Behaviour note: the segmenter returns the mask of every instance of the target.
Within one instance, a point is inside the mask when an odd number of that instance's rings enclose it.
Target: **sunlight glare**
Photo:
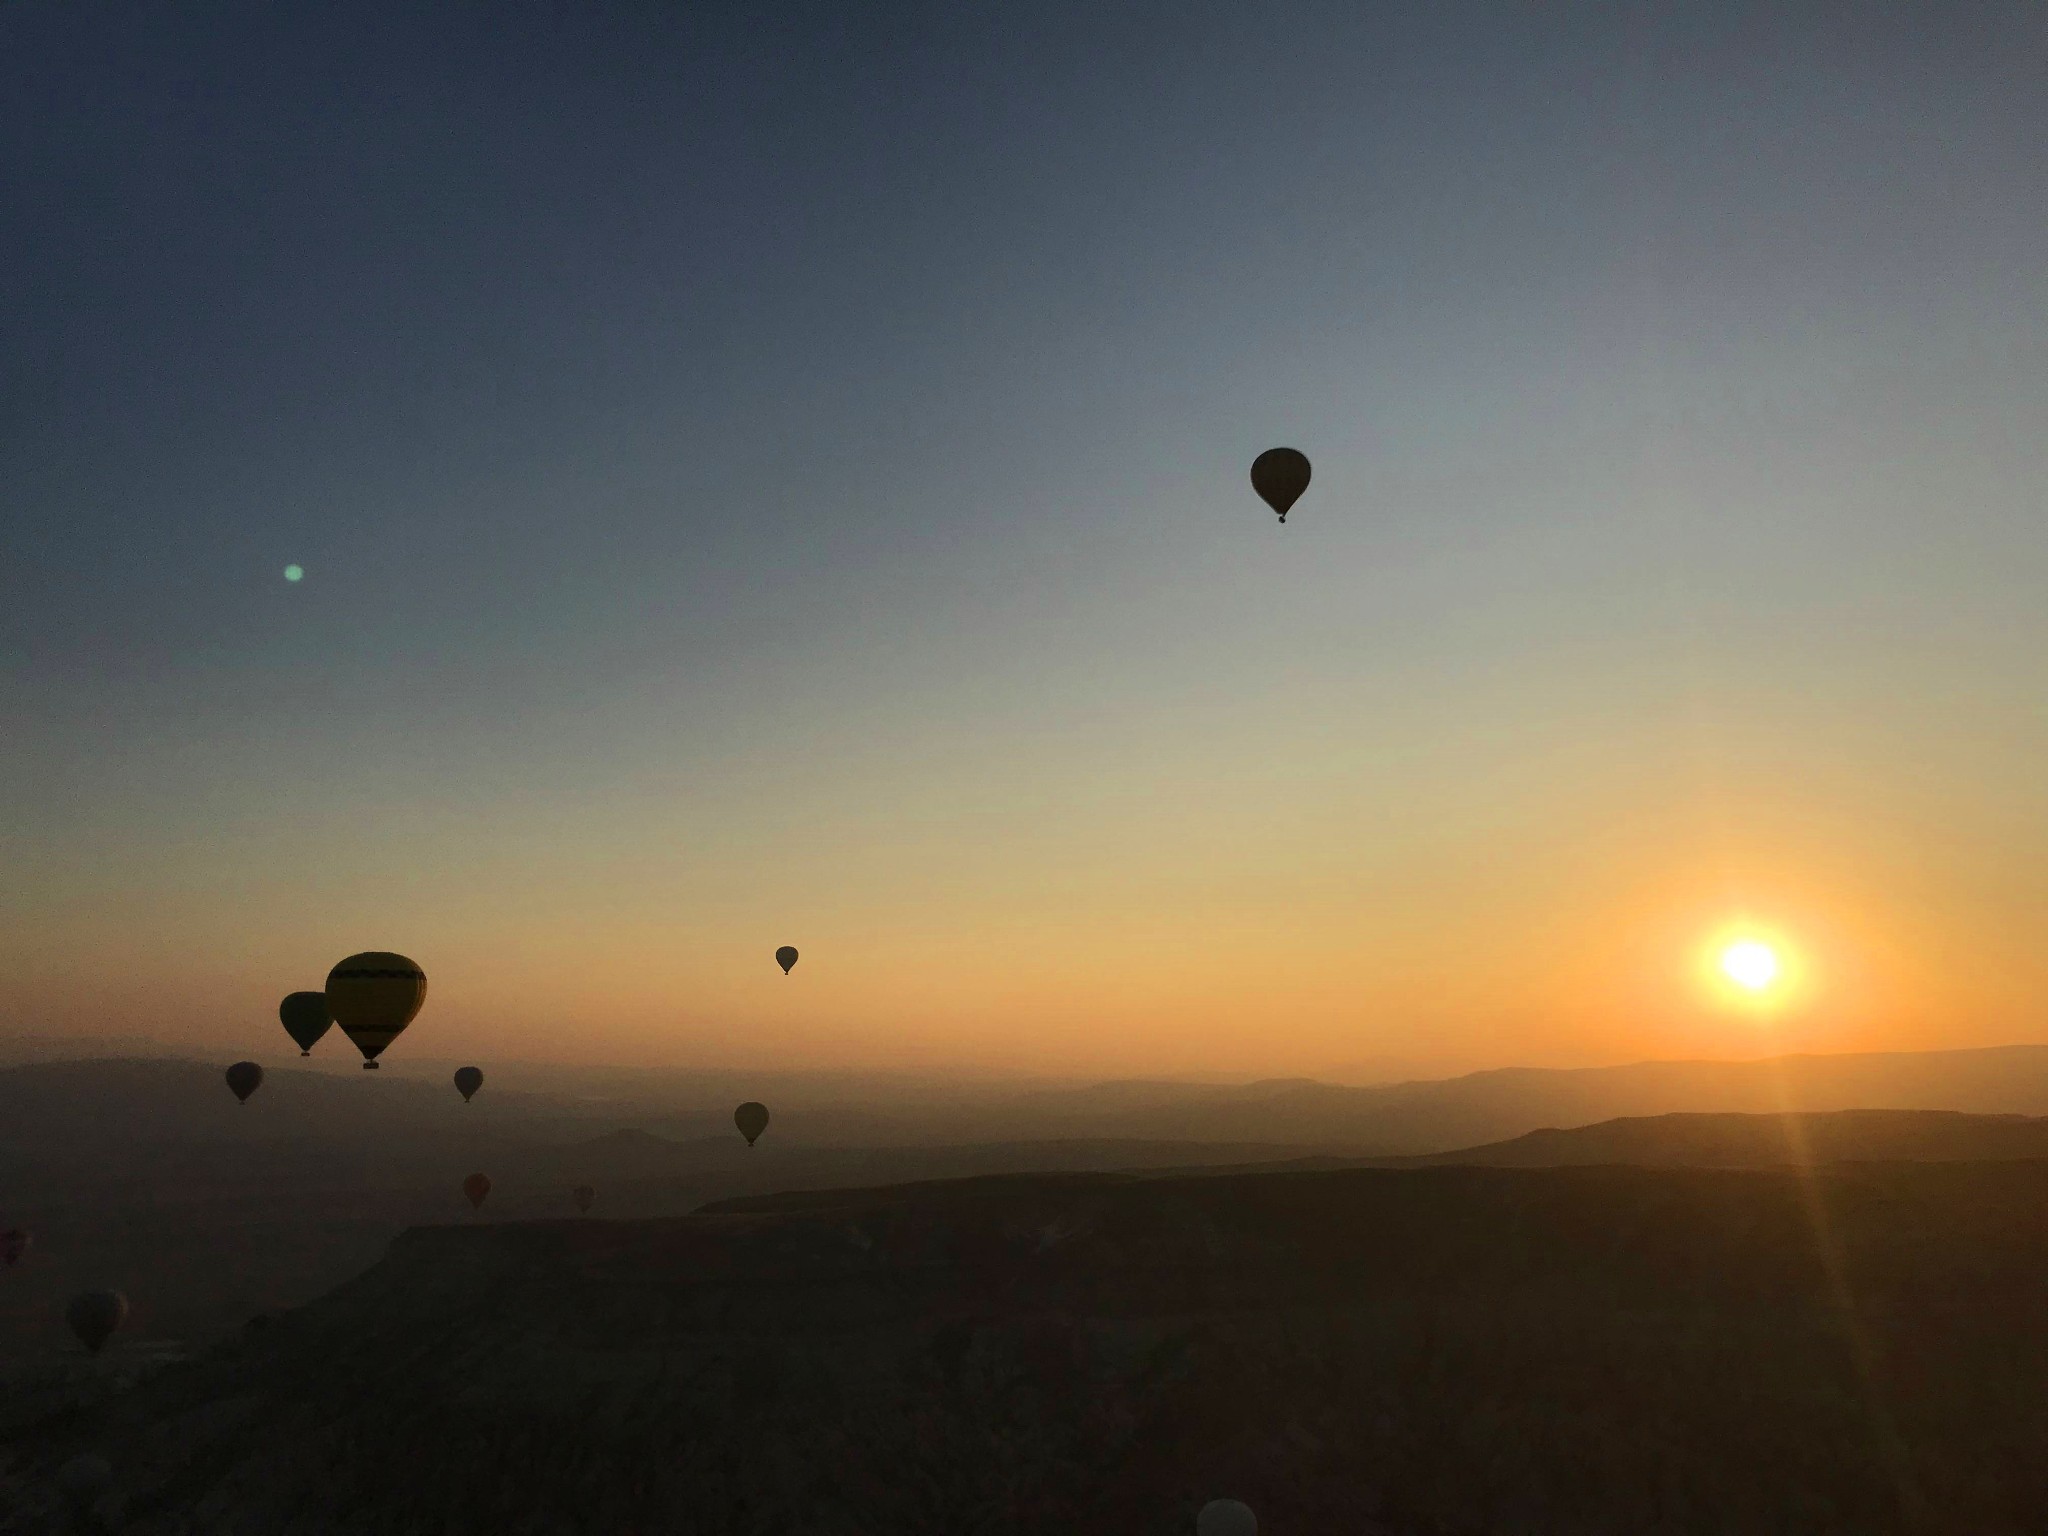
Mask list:
[[[1777,980],[1781,968],[1777,955],[1768,945],[1756,940],[1743,940],[1726,946],[1720,957],[1720,968],[1729,979],[1750,992],[1763,992]]]

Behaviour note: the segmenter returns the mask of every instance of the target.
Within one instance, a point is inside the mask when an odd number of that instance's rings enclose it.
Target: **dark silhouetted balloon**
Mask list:
[[[1197,1536],[1257,1536],[1258,1523],[1252,1509],[1237,1500],[1215,1500],[1205,1505],[1198,1514],[1196,1524]]]
[[[766,1128],[769,1121],[769,1112],[760,1102],[750,1101],[738,1105],[733,1120],[750,1148]]]
[[[0,1266],[11,1268],[25,1256],[33,1242],[32,1234],[25,1229],[12,1228],[0,1233]]]
[[[301,1049],[302,1056],[310,1055],[311,1048],[326,1032],[332,1022],[324,992],[302,991],[290,994],[283,999],[279,1008],[280,1018],[288,1034]]]
[[[386,952],[364,952],[341,961],[330,971],[324,992],[331,1018],[365,1057],[365,1070],[377,1068],[376,1058],[403,1031],[421,1009],[426,993],[426,978],[418,965],[404,956]]]
[[[66,1318],[68,1325],[90,1352],[97,1354],[111,1335],[125,1323],[129,1309],[127,1299],[118,1291],[107,1290],[83,1293],[73,1298],[67,1307]]]
[[[786,975],[790,972],[800,956],[796,947],[785,945],[778,948],[775,953],[775,959]]]
[[[245,1103],[262,1084],[264,1075],[261,1066],[251,1061],[241,1061],[231,1065],[224,1074],[227,1085],[241,1103]]]
[[[462,1190],[474,1208],[480,1208],[491,1188],[491,1179],[480,1173],[472,1173],[463,1180]]]
[[[473,1066],[466,1066],[455,1071],[453,1082],[466,1102],[470,1101],[483,1084],[484,1076],[480,1069]]]
[[[596,1196],[596,1190],[591,1185],[583,1185],[577,1187],[573,1192],[572,1198],[580,1213],[587,1214],[594,1203]]]
[[[1251,470],[1251,482],[1257,494],[1278,514],[1280,522],[1284,524],[1287,513],[1309,486],[1312,471],[1307,457],[1293,448],[1274,448],[1263,453],[1255,460]]]

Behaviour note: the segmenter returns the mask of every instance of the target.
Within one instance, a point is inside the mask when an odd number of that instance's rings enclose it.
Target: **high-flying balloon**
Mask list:
[[[596,1190],[588,1184],[579,1186],[573,1191],[572,1198],[580,1213],[587,1214],[594,1203],[596,1196]]]
[[[341,961],[329,973],[324,994],[331,1017],[364,1056],[366,1071],[377,1067],[376,1057],[403,1031],[421,1009],[426,993],[426,978],[418,965],[404,956],[386,952],[364,952]]]
[[[301,1049],[302,1056],[308,1056],[313,1045],[326,1033],[331,1023],[325,992],[299,990],[283,998],[279,1008],[280,1019],[288,1034]]]
[[[1309,486],[1312,471],[1309,460],[1297,450],[1283,447],[1270,449],[1258,456],[1251,469],[1251,482],[1256,493],[1278,514],[1280,522],[1284,524],[1288,512]]]
[[[766,1128],[769,1121],[769,1113],[765,1106],[756,1101],[747,1101],[736,1107],[733,1120],[749,1146],[753,1145]]]
[[[457,1070],[454,1075],[454,1084],[466,1102],[470,1101],[483,1084],[484,1075],[478,1067],[466,1066]]]
[[[32,1234],[27,1229],[11,1228],[0,1232],[0,1267],[11,1268],[18,1263],[31,1247],[33,1240]]]
[[[799,958],[798,950],[794,946],[785,945],[778,948],[775,952],[775,959],[787,976]]]
[[[1248,1506],[1236,1500],[1212,1500],[1198,1512],[1196,1526],[1197,1536],[1256,1536],[1258,1524],[1255,1514]]]
[[[491,1180],[482,1173],[472,1173],[463,1180],[462,1191],[474,1208],[480,1209],[491,1188]]]
[[[73,1298],[67,1307],[66,1320],[71,1329],[92,1354],[97,1354],[111,1335],[126,1321],[129,1309],[127,1299],[118,1291],[107,1290],[83,1293]]]
[[[261,1086],[264,1076],[262,1066],[250,1061],[239,1061],[227,1068],[224,1075],[227,1085],[239,1101],[245,1104],[253,1093]]]

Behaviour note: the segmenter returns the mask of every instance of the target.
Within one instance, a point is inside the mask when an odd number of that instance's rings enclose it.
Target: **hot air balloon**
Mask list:
[[[466,1102],[470,1101],[482,1085],[485,1076],[478,1067],[466,1066],[457,1070],[454,1075],[454,1084]]]
[[[463,1192],[475,1209],[480,1209],[491,1188],[491,1182],[488,1177],[480,1173],[473,1173],[465,1178],[462,1186]]]
[[[239,1101],[245,1104],[253,1093],[261,1086],[264,1076],[263,1069],[256,1063],[249,1061],[241,1061],[231,1065],[224,1074],[227,1085]]]
[[[26,1253],[32,1244],[32,1234],[25,1229],[12,1228],[0,1233],[0,1265],[11,1269]]]
[[[309,1056],[311,1048],[326,1032],[332,1023],[324,992],[300,991],[287,995],[280,1004],[279,1014],[286,1031],[300,1048],[302,1056]]]
[[[794,946],[785,945],[778,948],[775,952],[775,958],[785,974],[789,974],[799,957],[798,950]]]
[[[66,1320],[71,1329],[92,1354],[97,1354],[111,1335],[126,1321],[129,1309],[127,1299],[118,1291],[107,1290],[83,1293],[73,1298],[67,1307]]]
[[[1311,466],[1305,455],[1292,448],[1272,448],[1259,455],[1251,468],[1251,482],[1256,493],[1278,514],[1280,522],[1284,524],[1287,513],[1308,487],[1311,477]]]
[[[749,1101],[739,1105],[736,1109],[733,1120],[750,1148],[754,1144],[769,1123],[769,1113],[765,1106],[756,1101]]]
[[[587,1214],[594,1203],[596,1196],[596,1192],[592,1186],[586,1184],[577,1187],[573,1192],[572,1198],[580,1213]]]
[[[376,1058],[418,1014],[426,993],[426,977],[417,964],[403,956],[386,952],[364,952],[341,961],[328,974],[325,997],[330,1015],[365,1058],[365,1070],[377,1068]]]
[[[1258,1524],[1255,1514],[1248,1506],[1238,1501],[1225,1499],[1208,1502],[1198,1513],[1196,1524],[1197,1536],[1256,1536]]]

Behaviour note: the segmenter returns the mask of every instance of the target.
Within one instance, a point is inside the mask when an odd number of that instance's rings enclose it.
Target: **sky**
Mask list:
[[[2048,78],[2039,5],[596,5],[86,7],[13,0],[0,26],[0,1032],[242,1050],[282,1045],[274,1005],[354,950],[400,950],[428,972],[428,1005],[393,1056],[1098,1074],[1421,1075],[1495,1065],[1978,1045],[2048,1038]],[[1762,937],[1786,962],[1770,1005],[1737,1005],[1708,964],[1728,936]],[[1249,461],[1275,443],[1308,453],[1315,482],[1283,528],[1250,492]]]

